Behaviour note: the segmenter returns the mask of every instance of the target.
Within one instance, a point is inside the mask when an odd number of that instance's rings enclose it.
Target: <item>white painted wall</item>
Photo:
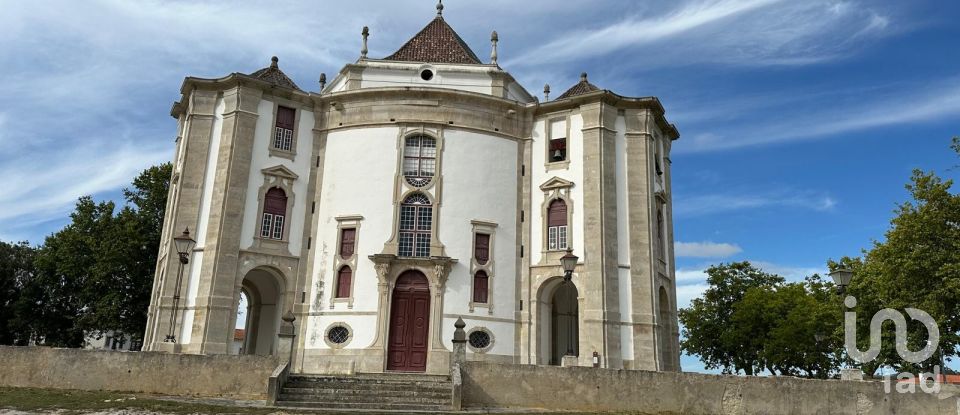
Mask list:
[[[545,231],[545,219],[542,214],[542,205],[544,201],[544,192],[538,187],[553,177],[558,177],[575,183],[569,193],[574,205],[567,208],[572,210],[572,222],[571,227],[572,237],[570,241],[574,253],[583,258],[584,246],[584,226],[583,203],[584,199],[583,184],[583,125],[582,116],[578,114],[569,116],[568,158],[570,162],[568,169],[558,169],[547,171],[545,166],[547,143],[545,119],[537,120],[534,124],[532,150],[532,165],[528,167],[531,174],[531,191],[532,195],[531,211],[528,216],[531,222],[531,245],[529,251],[532,265],[540,262],[542,255],[543,243],[542,238]]]
[[[491,94],[492,82],[492,77],[488,74],[481,72],[463,72],[450,70],[446,67],[430,65],[414,66],[408,64],[404,65],[398,65],[394,68],[375,67],[364,69],[361,76],[361,88],[392,87],[402,87],[406,86],[419,87],[430,87],[452,89],[487,94]],[[421,79],[420,73],[423,68],[428,68],[434,72],[433,78],[428,81]]]
[[[312,158],[314,117],[312,112],[297,108],[299,118],[297,129],[296,158],[292,161],[286,158],[271,156],[269,151],[274,125],[273,113],[274,103],[266,96],[258,105],[258,118],[256,123],[248,186],[246,196],[240,246],[244,249],[252,245],[258,220],[256,216],[259,209],[259,191],[264,182],[264,176],[261,170],[279,165],[285,166],[300,177],[293,182],[294,204],[290,218],[286,218],[289,238],[289,249],[292,255],[300,255],[301,241],[304,226],[303,219],[309,202],[307,198],[307,189]]]
[[[397,160],[397,139],[399,130],[393,127],[332,131],[327,137],[325,158],[322,165],[323,179],[320,202],[317,206],[318,226],[315,232],[314,269],[308,293],[311,313],[335,313],[313,317],[308,322],[308,339],[318,338],[307,343],[308,348],[326,348],[322,332],[332,323],[338,321],[348,322],[353,328],[354,338],[346,348],[360,348],[369,346],[376,334],[376,313],[379,299],[376,273],[368,255],[381,252],[384,243],[390,239],[393,228],[393,198],[394,176]],[[336,216],[360,215],[364,217],[357,235],[356,254],[358,258],[353,277],[354,305],[349,310],[346,303],[336,303],[330,308],[330,296],[335,282],[334,255],[336,255],[338,234]],[[374,315],[348,317],[335,314],[345,312],[366,312]]]

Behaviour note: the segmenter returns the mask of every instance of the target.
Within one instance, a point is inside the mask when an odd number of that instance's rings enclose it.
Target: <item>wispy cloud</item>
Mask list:
[[[818,211],[827,211],[833,209],[837,203],[831,196],[815,192],[805,191],[792,191],[782,190],[763,194],[742,193],[734,194],[705,194],[688,197],[676,197],[674,204],[674,211],[677,216],[699,216],[743,210],[775,207],[804,209]]]
[[[675,254],[679,257],[706,258],[721,258],[730,256],[742,252],[741,248],[735,244],[725,243],[718,243],[707,241],[702,242],[675,242]]]
[[[776,0],[702,0],[674,3],[676,8],[664,10],[645,10],[643,15],[630,15],[615,23],[591,29],[570,31],[508,63],[519,66],[568,61],[617,53],[627,61],[638,60],[646,67],[703,62],[716,62],[739,65],[803,65],[834,58],[875,35],[882,34],[889,22],[889,18],[862,4],[833,0],[815,0],[800,2]]]
[[[826,92],[786,94],[787,98],[766,97],[731,103],[722,110],[692,110],[687,114],[694,118],[694,129],[699,131],[679,142],[676,148],[678,152],[721,150],[785,142],[823,138],[846,133],[888,126],[950,119],[960,116],[960,78],[927,80],[922,83],[901,83],[868,89],[856,88]],[[738,107],[755,115],[749,119],[739,119],[731,122],[729,117],[736,112],[730,109]],[[778,115],[766,117],[761,115],[772,112]],[[867,93],[872,99],[862,99]]]

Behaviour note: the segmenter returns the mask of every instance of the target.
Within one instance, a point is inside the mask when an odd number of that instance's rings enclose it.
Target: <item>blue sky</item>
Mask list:
[[[948,149],[949,138],[960,133],[960,3],[927,1],[751,0],[608,1],[446,1],[445,17],[481,58],[489,55],[489,32],[498,30],[500,63],[537,96],[548,82],[557,96],[587,71],[593,83],[626,96],[658,96],[682,134],[672,153],[680,307],[704,290],[702,269],[720,261],[750,260],[794,280],[825,269],[826,259],[858,254],[886,231],[895,204],[908,198],[903,186],[914,168],[923,168],[956,179],[958,158]],[[268,65],[272,54],[280,57],[280,67],[304,89],[315,91],[321,71],[331,77],[359,55],[361,26],[371,26],[370,57],[385,57],[434,17],[433,1],[355,1],[344,7],[311,2],[55,2],[2,2],[0,49],[0,175],[6,180],[0,195],[0,240],[28,240],[35,244],[64,225],[78,195],[91,194],[98,199],[116,199],[140,169],[172,158],[175,121],[167,115],[184,76],[217,77],[233,72],[248,73]],[[684,370],[702,370],[694,358],[683,358]]]

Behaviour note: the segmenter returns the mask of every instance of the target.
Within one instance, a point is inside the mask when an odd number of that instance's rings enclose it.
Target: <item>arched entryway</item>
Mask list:
[[[388,341],[387,370],[400,371],[422,372],[426,370],[429,330],[430,296],[428,280],[420,271],[410,270],[401,274],[397,279],[392,292]]]
[[[560,365],[563,357],[567,355],[579,356],[578,305],[578,290],[572,282],[564,282],[559,284],[553,293],[551,300],[551,342],[550,365]]]
[[[263,268],[258,268],[247,272],[237,293],[235,298],[246,297],[246,311],[243,316],[245,320],[242,345],[239,349],[242,354],[271,355],[276,352],[277,335],[280,327],[284,288],[282,279],[273,271]],[[234,338],[234,331],[231,329],[230,338]]]

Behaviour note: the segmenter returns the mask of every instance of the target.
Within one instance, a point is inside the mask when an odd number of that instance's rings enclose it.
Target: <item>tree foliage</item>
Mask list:
[[[123,333],[137,338],[144,331],[171,171],[168,163],[144,170],[123,193],[128,203],[118,210],[113,201],[96,202],[88,195],[79,199],[71,216],[71,222],[61,230],[47,237],[42,246],[33,249],[25,243],[0,245],[0,299],[4,306],[0,328],[0,344],[25,344],[32,343],[66,347],[80,347],[88,335],[98,335],[107,331]]]

